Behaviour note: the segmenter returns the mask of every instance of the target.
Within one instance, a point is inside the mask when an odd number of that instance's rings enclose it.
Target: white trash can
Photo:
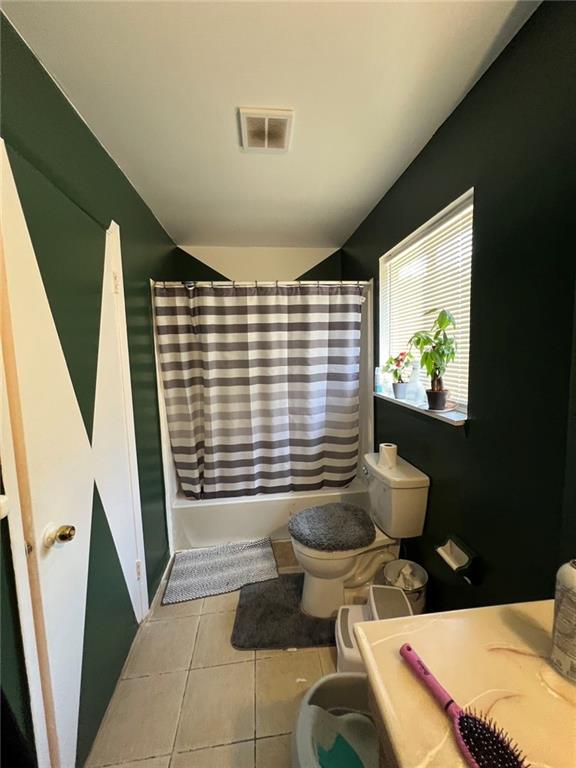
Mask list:
[[[420,614],[424,611],[426,595],[426,588],[428,579],[428,575],[425,569],[418,564],[412,561],[404,559],[398,559],[390,562],[385,565],[383,571],[383,580],[385,585],[401,588],[404,592],[410,603],[414,614]]]
[[[344,739],[356,754],[365,768],[378,768],[379,760],[378,737],[372,716],[369,698],[369,686],[366,674],[336,673],[321,678],[303,695],[292,737],[292,768],[319,768],[320,762],[318,757],[319,747],[324,751],[330,751],[339,736]]]

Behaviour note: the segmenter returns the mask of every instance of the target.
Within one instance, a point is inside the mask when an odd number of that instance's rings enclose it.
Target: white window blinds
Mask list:
[[[450,399],[465,405],[468,399],[468,378],[471,268],[473,212],[473,191],[469,192],[410,236],[380,259],[380,364],[383,365],[387,358],[407,349],[409,340],[415,331],[430,328],[435,315],[425,315],[430,310],[448,309],[454,316],[456,325],[454,332],[457,346],[456,360],[449,364],[444,378],[444,385],[450,392]],[[420,376],[428,389],[431,383],[423,369]]]

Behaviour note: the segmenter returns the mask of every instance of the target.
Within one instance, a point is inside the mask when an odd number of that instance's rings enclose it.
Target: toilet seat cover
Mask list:
[[[301,511],[292,517],[287,525],[291,535],[296,541],[312,549],[324,551],[343,551],[363,548],[372,544],[376,536],[376,529],[368,513],[363,509],[357,506],[345,503],[332,503],[321,506],[314,506]]]

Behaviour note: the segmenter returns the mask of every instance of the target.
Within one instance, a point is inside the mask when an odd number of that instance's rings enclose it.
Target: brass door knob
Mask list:
[[[72,525],[65,525],[57,526],[50,524],[45,530],[43,537],[43,542],[45,547],[48,548],[52,547],[56,543],[64,543],[72,541],[76,534],[76,528]]]
[[[56,531],[55,537],[56,541],[61,542],[68,542],[74,539],[76,532],[75,526],[71,525],[61,525]]]

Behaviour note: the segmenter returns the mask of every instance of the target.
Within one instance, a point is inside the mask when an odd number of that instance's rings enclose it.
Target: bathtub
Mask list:
[[[250,496],[227,499],[193,500],[178,494],[173,498],[170,507],[169,533],[171,532],[171,546],[174,551],[268,537],[277,540],[289,538],[287,526],[290,516],[310,506],[342,501],[366,507],[368,500],[367,487],[362,477],[358,476],[345,488],[329,488],[318,491],[292,492],[281,494]]]

